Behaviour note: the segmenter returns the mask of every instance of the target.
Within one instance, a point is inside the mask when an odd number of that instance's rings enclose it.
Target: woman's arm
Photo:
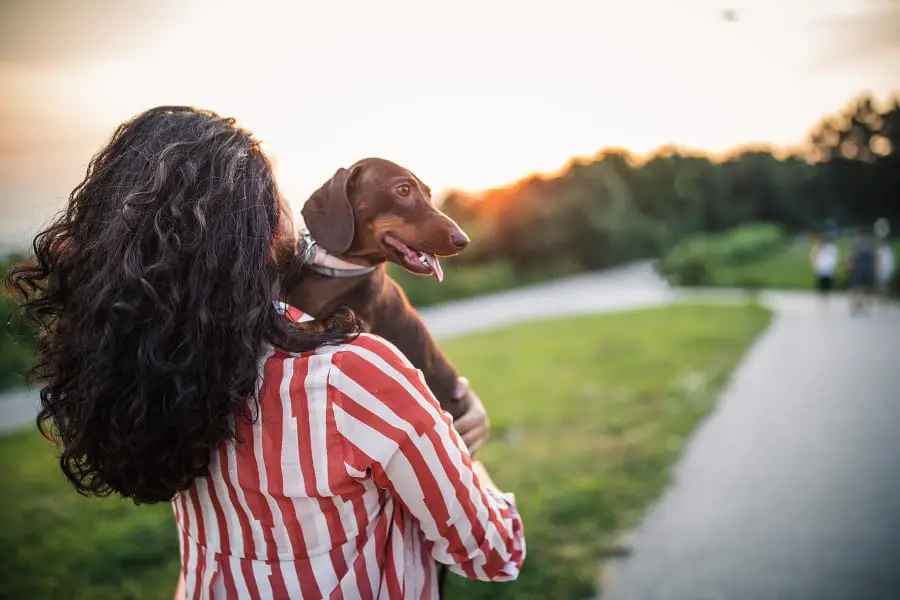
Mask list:
[[[479,464],[475,465],[446,413],[442,412],[420,373],[388,342],[373,336],[360,336],[348,349],[334,353],[329,381],[338,428],[346,442],[346,461],[355,472],[371,472],[376,484],[390,492],[418,522],[426,538],[432,541],[432,557],[467,578],[496,581],[515,579],[525,558],[525,546],[523,527],[512,496],[499,492],[489,481],[481,481],[486,472]]]
[[[183,569],[179,573],[178,581],[177,582],[173,600],[186,600],[186,588],[185,575]]]

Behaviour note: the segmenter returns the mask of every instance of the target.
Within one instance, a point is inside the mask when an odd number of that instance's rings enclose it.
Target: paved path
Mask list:
[[[16,390],[0,394],[0,433],[14,430],[34,424],[37,411],[37,404],[39,400],[38,393],[32,390]]]
[[[639,263],[606,271],[573,276],[553,282],[466,300],[456,301],[420,311],[435,336],[443,339],[519,322],[571,315],[604,312],[662,305],[674,300],[676,295],[665,282],[654,274],[649,263]]]
[[[895,308],[874,311],[867,316],[850,317],[843,299],[825,313],[800,295],[781,294],[767,298],[780,310],[773,324],[751,350],[716,409],[694,435],[675,472],[673,485],[632,536],[633,555],[607,569],[605,600],[892,600],[900,598],[900,312]]]

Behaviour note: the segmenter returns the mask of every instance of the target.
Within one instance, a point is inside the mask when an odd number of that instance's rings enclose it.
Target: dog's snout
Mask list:
[[[450,234],[451,241],[457,249],[461,250],[465,248],[470,243],[470,239],[463,231],[458,229]]]

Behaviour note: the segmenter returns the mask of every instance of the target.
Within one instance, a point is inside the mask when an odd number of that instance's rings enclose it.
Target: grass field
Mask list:
[[[583,317],[519,326],[451,341],[444,345],[452,359],[471,380],[491,412],[495,437],[480,454],[500,486],[516,494],[525,523],[529,555],[519,581],[509,584],[481,584],[450,577],[448,598],[584,599],[592,595],[600,561],[615,550],[615,535],[633,526],[667,482],[667,474],[691,431],[713,406],[715,398],[749,344],[769,324],[769,312],[758,306],[698,306],[686,305],[614,315]],[[0,562],[0,598],[114,600],[170,598],[178,565],[172,513],[168,505],[137,507],[115,499],[93,500],[82,498],[69,488],[58,469],[51,446],[33,432],[0,439],[0,465],[5,473],[1,489],[0,536],[7,558]]]

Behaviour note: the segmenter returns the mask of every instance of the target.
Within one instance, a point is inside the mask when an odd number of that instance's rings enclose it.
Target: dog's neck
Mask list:
[[[308,231],[304,231],[301,235],[301,250],[304,254],[304,263],[310,270],[329,277],[345,278],[352,277],[358,277],[370,274],[380,266],[380,261],[373,264],[359,264],[342,257],[331,254],[317,244]]]

